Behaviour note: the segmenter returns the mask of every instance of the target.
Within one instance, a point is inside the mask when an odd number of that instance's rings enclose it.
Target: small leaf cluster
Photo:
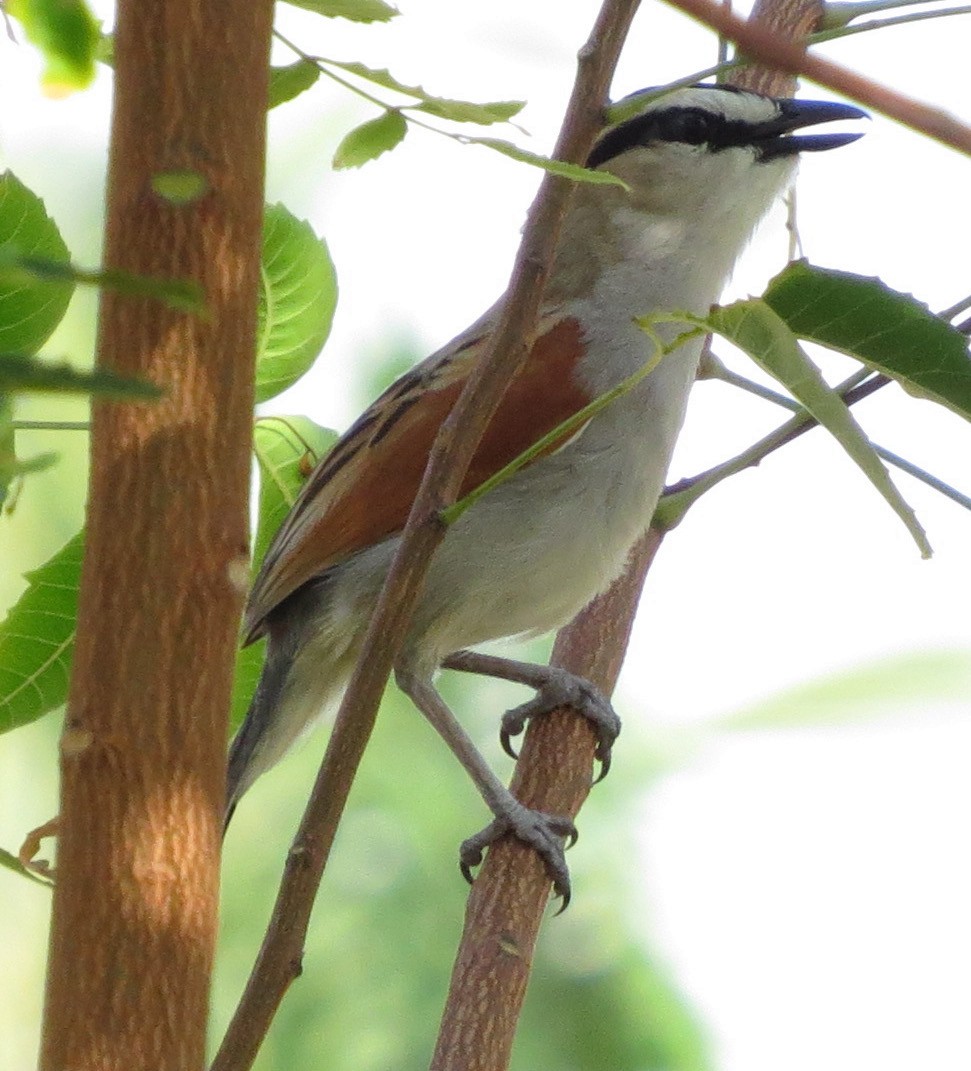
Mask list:
[[[55,222],[46,213],[42,201],[10,173],[0,177],[0,464],[4,491],[14,480],[56,461],[55,454],[24,460],[17,458],[13,398],[16,393],[66,391],[151,402],[161,394],[153,385],[120,377],[108,370],[82,370],[34,356],[62,319],[76,284],[110,287],[135,296],[149,296],[190,314],[204,314],[204,305],[194,283],[180,280],[150,280],[125,273],[75,268]],[[267,401],[293,385],[314,362],[328,336],[337,300],[337,278],[327,247],[303,221],[278,204],[265,210],[258,316],[256,398]],[[0,626],[0,733],[26,724],[65,703],[70,676],[84,540],[82,530],[48,561],[27,576],[28,587]],[[261,476],[256,549],[260,559],[272,534],[295,499],[309,466],[332,445],[335,435],[304,417],[272,417],[255,423],[254,452]],[[234,705],[240,717],[261,669],[262,651],[257,645],[241,653]]]
[[[932,554],[926,533],[888,472],[878,448],[870,440],[838,390],[830,386],[799,340],[804,340],[835,350],[857,360],[864,368],[898,383],[907,393],[933,402],[971,420],[971,357],[965,335],[911,296],[896,292],[877,279],[812,266],[796,260],[771,281],[763,296],[713,308],[708,318],[677,314],[645,318],[640,324],[652,335],[661,321],[691,324],[689,332],[678,336],[675,346],[691,335],[714,333],[729,340],[783,386],[809,417],[828,430],[904,524],[925,558]],[[741,463],[728,462],[662,502],[660,521],[669,528],[677,523],[696,499],[722,479],[759,460],[743,455]]]

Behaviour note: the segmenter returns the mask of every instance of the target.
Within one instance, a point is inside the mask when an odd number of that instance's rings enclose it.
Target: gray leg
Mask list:
[[[530,809],[515,799],[486,763],[467,734],[429,680],[403,667],[396,670],[397,683],[440,735],[467,771],[494,816],[493,822],[478,834],[463,842],[460,851],[460,865],[466,879],[472,881],[472,869],[481,862],[483,849],[508,832],[536,850],[545,863],[556,895],[562,897],[564,908],[570,899],[569,871],[564,858],[564,841],[568,838],[570,846],[576,839],[576,828],[571,820]]]
[[[517,661],[472,651],[458,651],[444,660],[443,667],[507,680],[534,688],[538,693],[533,699],[506,712],[502,719],[500,737],[503,748],[513,759],[517,756],[511,744],[511,738],[521,733],[529,719],[546,714],[560,707],[571,707],[592,723],[598,738],[596,757],[601,764],[601,771],[596,781],[602,780],[609,771],[613,744],[620,732],[620,720],[609,701],[592,683],[562,668]]]

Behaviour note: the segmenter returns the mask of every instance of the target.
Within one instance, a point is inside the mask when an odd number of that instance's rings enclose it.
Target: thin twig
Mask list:
[[[940,142],[971,156],[971,128],[943,110],[921,103],[817,55],[806,52],[801,46],[790,42],[752,20],[747,22],[710,0],[667,0],[670,4],[701,21],[717,32],[731,38],[746,55],[776,69],[798,75],[825,86]]]
[[[473,452],[508,383],[529,354],[525,341],[536,319],[553,252],[572,189],[571,183],[546,173],[530,212],[505,302],[491,342],[438,435],[421,486],[366,635],[361,654],[339,710],[324,760],[289,856],[273,914],[258,959],[213,1065],[213,1071],[243,1071],[250,1067],[286,990],[298,972],[314,898],[357,767],[374,725],[378,704],[403,638],[432,552],[445,534],[438,515],[455,499]],[[571,163],[584,160],[600,127],[609,84],[637,0],[606,0],[590,41],[580,52],[577,78],[554,156]]]
[[[791,419],[732,458],[698,475],[684,479],[667,488],[656,513],[654,523],[666,531],[676,527],[699,498],[729,477],[756,466],[771,454],[817,426],[819,422],[807,410],[801,410]],[[855,372],[835,389],[848,407],[886,386],[891,380],[882,374],[871,376],[869,368]]]
[[[854,26],[839,26],[817,32],[812,37],[813,44],[831,41],[863,33],[947,17],[971,14],[971,6],[964,5],[958,7],[913,13],[873,20]]]
[[[968,295],[938,314],[940,318],[949,321],[954,319],[962,313],[971,308],[971,295]]]
[[[747,378],[726,367],[710,354],[707,366],[709,378],[716,379],[796,413],[805,412],[798,401]],[[881,459],[942,494],[967,509],[971,509],[971,498],[933,474],[885,447],[871,440],[872,449]],[[869,380],[870,370],[863,370],[856,375],[863,377],[859,381],[874,385],[874,390],[892,381],[882,374]],[[848,392],[844,396],[844,401],[855,396]]]
[[[14,431],[38,430],[43,431],[91,431],[91,421],[53,421],[31,420],[14,420],[11,425]]]
[[[512,838],[504,838],[491,847],[476,878],[466,912],[463,934],[453,971],[438,1041],[431,1063],[432,1071],[499,1071],[507,1065],[531,967],[533,948],[550,890],[550,878],[535,852]],[[542,725],[530,726],[511,788],[526,805],[574,816],[588,791],[595,742],[587,721],[570,710],[541,719]],[[580,52],[577,77],[564,130],[571,126],[575,103],[587,96],[590,106],[603,108],[618,55],[638,5],[637,0],[605,0],[588,43]],[[600,646],[586,635],[579,645],[588,654],[595,646],[620,668],[628,633],[622,622],[630,618],[622,608],[612,614],[608,592],[582,616],[599,636],[610,634]],[[643,573],[620,579],[611,591],[621,602],[632,584],[638,592]],[[610,692],[617,673],[597,680]],[[636,592],[628,601],[636,604]]]

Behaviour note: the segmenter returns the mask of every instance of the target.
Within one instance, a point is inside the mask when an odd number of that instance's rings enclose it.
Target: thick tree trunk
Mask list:
[[[228,706],[247,551],[247,510],[255,319],[262,214],[267,71],[272,10],[269,0],[121,0],[116,31],[116,91],[110,155],[106,267],[152,276],[196,280],[205,294],[205,316],[175,311],[154,300],[104,293],[98,346],[101,366],[151,379],[167,393],[156,405],[98,403],[94,413],[92,470],[78,635],[62,752],[61,824],[41,1065],[44,1071],[179,1071],[202,1068],[217,912],[218,864]]]

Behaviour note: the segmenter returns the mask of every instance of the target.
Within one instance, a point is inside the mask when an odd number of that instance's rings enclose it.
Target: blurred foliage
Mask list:
[[[8,0],[7,9],[11,15],[20,21],[29,39],[42,53],[46,66],[43,76],[43,83],[47,92],[53,96],[60,96],[89,86],[94,76],[96,56],[100,35],[98,22],[84,0]]]

